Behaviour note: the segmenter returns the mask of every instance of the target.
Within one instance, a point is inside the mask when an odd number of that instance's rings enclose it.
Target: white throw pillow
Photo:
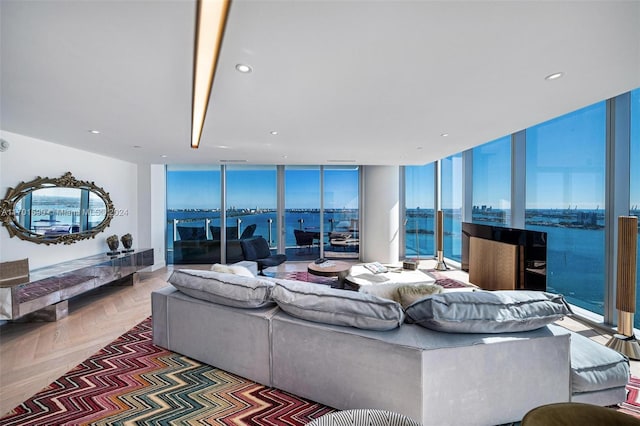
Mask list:
[[[213,271],[221,273],[227,273],[232,274],[233,272],[229,265],[222,264],[216,263],[211,266],[210,270]]]
[[[249,277],[253,278],[254,274],[246,267],[241,265],[229,265],[229,267],[233,274],[241,276]]]
[[[216,263],[211,266],[211,271],[215,271],[215,272],[232,274],[241,276],[250,277],[254,277],[254,275],[246,266],[234,264],[230,265],[220,264]]]

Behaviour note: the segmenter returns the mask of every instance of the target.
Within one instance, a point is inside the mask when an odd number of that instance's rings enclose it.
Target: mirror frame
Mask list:
[[[40,244],[71,244],[81,240],[93,238],[108,227],[113,216],[114,207],[108,193],[103,188],[99,187],[92,181],[82,181],[74,178],[71,172],[67,172],[59,178],[38,177],[32,181],[22,182],[14,188],[8,188],[5,198],[0,201],[0,221],[9,233],[11,238],[15,236],[20,239]],[[105,218],[97,225],[89,230],[73,233],[60,235],[53,238],[38,234],[23,227],[16,219],[15,208],[17,202],[30,193],[38,189],[49,188],[53,186],[58,187],[85,189],[98,195],[105,204],[106,211]]]

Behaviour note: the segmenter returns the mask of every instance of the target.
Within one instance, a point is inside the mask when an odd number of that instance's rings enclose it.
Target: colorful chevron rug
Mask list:
[[[619,410],[626,413],[636,417],[640,418],[640,378],[632,376],[631,377],[627,386],[628,393],[626,402],[620,404]]]
[[[266,387],[153,345],[152,340],[151,318],[150,317],[0,419],[0,425],[104,425],[125,424],[148,425],[188,424],[223,425],[302,425],[334,409],[302,399],[282,391]]]

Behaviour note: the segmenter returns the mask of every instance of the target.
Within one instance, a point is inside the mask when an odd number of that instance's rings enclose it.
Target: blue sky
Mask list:
[[[589,209],[604,208],[605,156],[605,102],[601,102],[527,129],[526,208],[568,208]],[[491,206],[495,208],[508,208],[510,200],[510,135],[481,146],[474,150],[473,171],[474,177],[473,204]],[[209,209],[220,207],[220,168],[212,167],[177,173],[169,166],[167,185],[169,208]],[[239,208],[276,208],[276,170],[275,166],[227,168],[227,205]],[[319,166],[293,166],[286,169],[286,208],[320,208],[320,179]],[[326,167],[324,179],[325,191],[325,208],[358,208],[358,184],[356,167]],[[421,167],[411,166],[406,168],[406,207],[433,208],[433,164]],[[640,88],[632,91],[631,205],[640,205]],[[444,183],[453,175],[453,185],[445,185],[442,197],[443,206],[456,208],[461,206],[460,155],[443,160]]]
[[[201,168],[190,170],[169,167],[167,182],[167,205],[169,209],[212,209],[220,207],[220,172],[218,168]],[[226,176],[227,182],[227,207],[275,209],[277,200],[276,195],[276,169],[273,165],[264,167],[228,168]],[[319,167],[293,167],[286,169],[285,176],[286,187],[285,192],[286,208],[320,208],[320,176]],[[324,181],[325,192],[324,197],[325,208],[358,208],[358,175],[356,167],[333,168],[325,168]]]

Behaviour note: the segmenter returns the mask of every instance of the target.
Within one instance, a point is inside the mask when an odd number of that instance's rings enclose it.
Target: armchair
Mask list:
[[[294,229],[294,236],[296,241],[296,245],[300,247],[306,247],[310,251],[313,245],[314,239],[319,239],[319,233],[315,232],[311,232],[297,229]]]
[[[240,239],[245,260],[256,262],[258,267],[259,275],[264,275],[263,270],[264,268],[279,265],[287,260],[286,254],[272,254],[267,241],[262,237],[254,237],[256,238]]]
[[[243,231],[240,237],[240,239],[244,239],[252,237],[256,229],[257,225],[255,224],[250,224],[252,225],[248,225]]]

